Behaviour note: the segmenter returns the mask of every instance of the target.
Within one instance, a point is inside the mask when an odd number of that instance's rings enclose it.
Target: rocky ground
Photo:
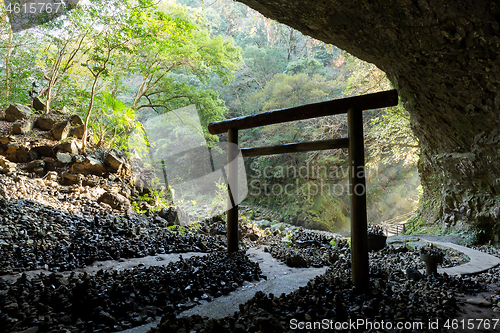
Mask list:
[[[352,287],[350,276],[350,249],[348,241],[335,234],[305,230],[284,223],[280,217],[261,209],[246,207],[241,208],[241,252],[228,256],[225,252],[225,227],[222,218],[207,218],[200,209],[181,214],[172,207],[156,208],[138,201],[151,173],[141,166],[131,164],[120,152],[99,150],[80,153],[77,138],[61,142],[55,139],[59,132],[47,128],[62,127],[62,132],[76,131],[73,117],[69,123],[63,115],[46,120],[21,120],[20,131],[32,128],[24,134],[12,135],[13,124],[0,120],[0,276],[0,332],[112,332],[138,326],[151,321],[157,316],[163,316],[162,323],[152,332],[294,332],[293,319],[305,324],[326,319],[335,322],[362,319],[378,322],[433,321],[457,317],[470,295],[487,291],[486,298],[473,300],[496,314],[500,311],[500,267],[475,276],[452,277],[446,275],[424,276],[418,271],[425,266],[419,259],[419,251],[408,244],[398,244],[370,254],[370,293],[360,294]],[[243,250],[250,247],[259,248],[291,267],[329,267],[327,272],[294,293],[279,296],[258,293],[231,316],[216,321],[197,316],[179,319],[177,313],[234,291],[246,281],[265,279],[257,263],[252,262]],[[155,266],[100,270],[95,273],[82,273],[80,269],[97,262],[185,252],[198,252],[202,255]],[[445,252],[443,267],[450,267],[467,261],[458,252]],[[484,245],[476,249],[500,257],[500,250]],[[323,327],[301,331],[325,331]],[[137,215],[135,207],[145,212]]]

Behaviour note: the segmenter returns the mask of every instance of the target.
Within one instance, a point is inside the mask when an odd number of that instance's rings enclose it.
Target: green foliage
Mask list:
[[[292,75],[286,74],[276,74],[270,82],[266,85],[262,91],[254,95],[253,100],[255,105],[262,105],[262,111],[277,109],[296,106],[322,101],[327,99],[332,96],[334,86],[333,82],[329,81],[324,77],[318,74],[310,76],[305,73]]]
[[[231,39],[225,39],[220,36],[211,36],[210,31],[199,12],[189,10],[185,7],[171,3],[163,3],[159,15],[163,17],[170,17],[175,24],[169,33],[167,38],[153,34],[154,38],[149,38],[145,41],[139,41],[134,56],[129,64],[141,77],[141,82],[135,89],[135,96],[133,104],[133,109],[139,109],[145,107],[163,107],[172,109],[171,102],[177,98],[185,98],[184,94],[174,95],[171,90],[178,82],[172,79],[171,74],[193,74],[202,83],[207,82],[211,75],[217,75],[225,84],[230,81],[233,71],[238,68],[241,58],[241,49],[236,47]]]
[[[151,212],[155,212],[167,207],[171,206],[172,202],[167,199],[167,195],[164,189],[163,188],[159,189],[149,189],[148,192],[140,196],[138,201],[133,202],[133,206],[138,213],[144,213],[146,210],[140,210],[141,202],[147,202],[151,207]]]
[[[391,89],[391,84],[385,74],[374,65],[363,61],[345,52],[344,51],[342,57],[348,69],[348,74],[339,76],[338,80],[346,81],[345,89],[343,93],[348,96],[352,96],[361,95],[378,91],[388,90]]]
[[[320,74],[324,70],[324,66],[322,62],[314,58],[306,58],[304,57],[289,63],[286,68],[286,73],[294,75],[304,73],[310,75],[316,74]]]
[[[129,107],[110,93],[108,88],[99,94],[96,99],[96,107],[97,111],[94,116],[91,122],[94,134],[97,136],[95,142],[98,142],[97,146],[107,145],[110,148],[117,148],[121,150],[125,150],[129,148],[137,148],[128,146],[135,141],[129,140],[131,131],[141,131],[142,125],[136,119],[134,110]]]
[[[393,164],[398,161],[403,161],[403,165],[416,165],[420,152],[420,147],[417,139],[411,130],[410,125],[409,115],[403,107],[398,106],[392,108],[376,117],[371,120],[371,127],[368,133],[369,137],[367,146],[370,151],[370,156],[374,157],[369,166],[380,161],[384,164]]]
[[[221,179],[220,178],[219,182],[215,182],[217,189],[216,193],[215,198],[212,198],[210,208],[210,214],[213,216],[221,214],[224,212],[227,206],[227,192],[228,194],[227,184]]]
[[[247,46],[243,54],[244,63],[247,69],[244,71],[251,74],[255,82],[261,90],[268,83],[273,78],[275,74],[283,73],[287,67],[286,54],[283,49],[264,48],[260,48],[254,45]]]

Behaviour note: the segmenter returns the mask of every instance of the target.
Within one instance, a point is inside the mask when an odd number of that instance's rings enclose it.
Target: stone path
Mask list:
[[[465,264],[453,267],[445,268],[438,268],[438,273],[446,273],[450,275],[467,275],[481,273],[500,265],[500,259],[494,256],[475,250],[459,245],[448,242],[444,242],[424,240],[426,242],[431,243],[437,246],[446,247],[454,249],[459,251],[463,253],[470,258],[469,262]]]
[[[253,297],[257,291],[261,291],[267,294],[271,293],[278,296],[283,293],[288,294],[307,284],[310,280],[326,271],[327,267],[317,268],[291,268],[273,258],[270,254],[254,249],[248,250],[250,259],[259,263],[264,275],[267,276],[267,280],[263,280],[255,283],[245,283],[243,287],[228,295],[217,298],[214,301],[203,304],[183,312],[179,317],[185,317],[197,314],[216,319],[223,318],[233,313],[238,310],[238,305],[244,303]]]

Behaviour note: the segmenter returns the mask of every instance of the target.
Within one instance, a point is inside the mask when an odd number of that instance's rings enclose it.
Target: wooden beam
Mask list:
[[[344,113],[351,107],[360,110],[376,109],[378,108],[394,106],[398,104],[398,95],[396,90],[381,92],[335,100],[312,104],[290,108],[277,110],[215,122],[209,124],[208,129],[211,134],[220,134],[226,132],[231,128],[236,129],[247,129],[267,125],[286,122],[313,118]]]
[[[353,109],[349,109],[348,114],[349,148],[350,193],[351,205],[351,259],[352,281],[357,290],[363,292],[367,291],[369,286],[369,261],[367,241],[367,221],[366,198],[365,168],[364,161],[364,149],[363,126],[362,110]]]
[[[227,247],[228,253],[233,253],[238,251],[238,186],[237,188],[238,180],[238,165],[237,157],[239,153],[237,145],[238,143],[238,129],[229,129],[228,132],[228,198],[227,206],[228,204],[227,215]]]
[[[242,153],[243,157],[261,156],[268,155],[288,153],[301,152],[320,150],[334,149],[343,148],[348,148],[349,142],[349,138],[338,139],[317,141],[307,142],[291,143],[287,144],[264,147],[242,148],[240,149]]]

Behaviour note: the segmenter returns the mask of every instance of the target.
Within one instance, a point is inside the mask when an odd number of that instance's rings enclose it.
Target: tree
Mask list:
[[[418,161],[420,153],[420,146],[417,139],[411,130],[408,112],[402,106],[392,108],[387,111],[380,114],[371,120],[371,128],[368,133],[370,138],[367,142],[368,149],[370,150],[370,156],[376,158],[372,161],[376,162],[380,161],[385,164],[392,164],[396,161],[402,161],[404,165],[416,165]]]
[[[240,49],[235,46],[232,40],[210,35],[210,31],[204,22],[202,17],[195,12],[189,12],[186,7],[170,4],[163,8],[161,13],[168,13],[169,17],[163,15],[170,23],[171,31],[164,31],[163,35],[157,34],[146,43],[142,40],[136,49],[137,53],[132,61],[133,70],[141,75],[141,81],[136,91],[132,107],[137,110],[148,107],[164,107],[168,109],[171,101],[177,98],[185,98],[190,96],[184,95],[172,95],[172,91],[177,89],[171,85],[176,84],[171,74],[181,73],[194,75],[202,82],[206,82],[212,73],[221,78],[224,83],[228,83],[232,76],[233,71],[238,67],[241,59]]]
[[[5,6],[2,2],[0,5],[0,57],[3,61],[0,65],[0,84],[3,88],[0,93],[2,97],[2,104],[6,104],[14,102],[19,103],[28,103],[28,90],[34,80],[40,81],[41,77],[34,61],[35,57],[35,48],[38,38],[29,31],[25,31],[17,33],[13,32],[9,23]]]
[[[172,23],[166,16],[157,10],[151,1],[144,1],[138,6],[127,0],[106,0],[102,3],[97,2],[85,8],[93,25],[98,28],[92,31],[89,36],[92,45],[86,54],[87,58],[84,64],[93,78],[90,93],[90,99],[86,114],[84,125],[84,132],[82,142],[83,149],[85,149],[87,141],[88,126],[100,77],[111,77],[112,70],[120,64],[122,59],[130,56],[136,51],[139,41],[148,43],[154,34],[170,31],[169,27]]]
[[[39,61],[44,64],[44,77],[48,82],[44,90],[44,94],[46,97],[46,113],[50,113],[51,104],[55,96],[53,94],[55,86],[61,81],[61,77],[67,74],[70,69],[81,60],[81,56],[85,53],[89,46],[87,37],[92,30],[91,20],[86,19],[85,10],[87,10],[80,6],[71,11],[66,15],[65,20],[55,20],[43,25],[39,28],[40,32],[45,34],[46,41],[46,45],[43,51],[39,52]]]
[[[92,122],[92,126],[98,136],[97,147],[102,147],[106,141],[107,146],[121,149],[128,148],[128,135],[133,131],[139,130],[140,124],[136,120],[136,116],[134,111],[122,101],[118,99],[110,93],[109,89],[106,89],[98,94],[96,100],[97,112]]]
[[[302,73],[297,75],[281,74],[276,74],[272,80],[266,85],[262,91],[254,95],[253,99],[256,104],[261,105],[262,111],[266,111],[276,109],[296,106],[323,101],[329,98],[334,90],[335,86],[333,82],[318,74],[310,76],[306,74]]]

